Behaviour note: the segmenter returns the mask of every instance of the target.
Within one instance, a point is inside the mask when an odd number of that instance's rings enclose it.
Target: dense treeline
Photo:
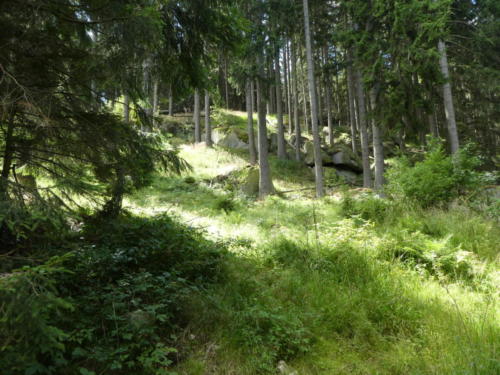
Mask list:
[[[500,111],[500,1],[491,0],[0,0],[0,373],[5,374],[139,374],[147,375],[202,374],[296,374],[291,362],[305,374],[353,373],[498,374],[498,266],[498,162]],[[197,220],[208,232],[192,229]]]
[[[335,144],[335,133],[350,127],[352,151],[362,155],[365,186],[380,189],[383,184],[384,148],[420,146],[426,143],[427,135],[446,138],[452,153],[471,140],[478,143],[493,165],[498,147],[498,54],[498,6],[495,1],[351,1],[347,2],[274,0],[236,3],[219,1],[52,2],[12,1],[2,5],[2,188],[3,196],[23,186],[15,177],[36,173],[51,177],[59,188],[58,200],[64,201],[71,191],[108,197],[107,211],[118,212],[125,185],[124,176],[130,176],[135,187],[145,183],[147,174],[158,161],[177,172],[183,165],[154,138],[137,135],[139,130],[152,130],[156,124],[154,118],[162,107],[172,115],[174,108],[190,108],[194,91],[195,141],[202,141],[200,118],[200,92],[204,91],[205,106],[209,109],[211,101],[236,109],[246,109],[246,100],[255,97],[251,110],[259,112],[259,132],[266,132],[266,113],[277,113],[278,156],[287,158],[285,138],[295,135],[295,158],[300,159],[301,132],[313,133],[318,195],[322,195],[321,146]],[[273,191],[264,142],[259,144],[262,196]],[[111,114],[116,106],[123,106],[121,119]],[[47,189],[43,197],[56,194],[55,189]],[[371,159],[375,160],[374,177],[370,169]]]

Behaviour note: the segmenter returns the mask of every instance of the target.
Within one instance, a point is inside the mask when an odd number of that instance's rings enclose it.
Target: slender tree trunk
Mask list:
[[[200,143],[201,141],[201,128],[200,124],[201,120],[200,107],[200,97],[199,90],[195,88],[194,99],[194,112],[195,134],[195,143]]]
[[[353,73],[352,64],[351,54],[349,51],[348,54],[347,77],[348,100],[349,102],[349,115],[351,131],[352,147],[352,151],[357,155],[357,122],[356,124],[357,116],[355,98],[355,78]]]
[[[308,110],[307,100],[306,89],[306,85],[303,68],[302,65],[302,60],[300,63],[300,68],[302,79],[302,83],[301,87],[302,89],[303,105],[304,117],[304,129],[310,133],[311,133],[310,127],[309,124],[310,124]]]
[[[156,121],[155,117],[158,115],[159,105],[159,98],[158,94],[159,86],[159,81],[157,78],[154,80],[153,87],[153,101],[152,99],[153,105],[153,114],[152,112],[153,119],[153,125],[156,125]]]
[[[296,161],[301,161],[301,151],[300,153],[301,145],[301,130],[299,118],[299,105],[298,98],[297,75],[298,77],[296,63],[295,47],[292,43],[291,48],[291,73],[292,85],[293,107],[293,113],[295,130],[294,132],[296,137],[295,148],[295,157]]]
[[[11,168],[14,155],[14,125],[15,111],[11,110],[8,121],[7,126],[7,130],[5,136],[5,145],[3,157],[3,161],[2,168],[0,176],[0,200],[7,200],[8,196],[8,180]]]
[[[293,130],[292,108],[291,89],[291,78],[289,74],[290,70],[289,65],[290,61],[288,40],[283,51],[285,52],[284,57],[285,55],[284,62],[284,74],[286,93],[286,110],[288,117],[288,134],[291,135]]]
[[[124,113],[124,121],[127,123],[131,122],[130,121],[130,99],[128,94],[126,93],[125,92],[124,97],[123,111]]]
[[[276,98],[277,122],[278,152],[277,150],[278,158],[283,159],[287,158],[285,146],[284,130],[283,121],[283,111],[281,83],[281,79],[280,56],[279,49],[276,50],[275,69],[275,80]]]
[[[228,74],[228,70],[227,57],[224,57],[224,75],[225,93],[226,109],[229,109],[229,91]]]
[[[259,168],[259,196],[261,199],[273,193],[274,189],[271,177],[271,173],[268,158],[268,144],[267,135],[266,112],[266,104],[263,93],[264,87],[262,80],[264,75],[263,72],[262,57],[259,56],[258,66],[260,67],[260,76],[257,80],[257,98],[258,126]]]
[[[452,154],[456,154],[459,149],[459,140],[456,122],[450,78],[446,47],[444,42],[441,39],[438,43],[438,47],[440,58],[440,66],[441,72],[445,80],[446,80],[442,87],[445,112],[448,128],[448,132],[451,150]]]
[[[362,161],[363,167],[363,186],[366,188],[370,188],[372,185],[370,165],[369,153],[369,144],[367,126],[366,106],[365,102],[364,85],[361,74],[357,69],[355,73],[356,83],[356,94],[358,105],[359,125],[361,140]]]
[[[327,82],[326,93],[326,98],[327,104],[326,102],[327,116],[327,122],[329,134],[329,140],[328,142],[330,146],[333,146],[334,142],[334,131],[332,114],[331,101],[331,89]]]
[[[311,107],[311,123],[313,135],[316,183],[316,196],[319,198],[324,196],[324,189],[321,144],[320,136],[318,126],[316,88],[313,56],[312,53],[312,45],[310,29],[309,11],[308,0],[303,0],[304,19],[307,60],[308,66],[308,77]]]
[[[205,90],[205,139],[206,145],[207,147],[211,147],[213,146],[212,135],[212,131],[210,115],[211,115],[210,106],[210,96],[208,90]]]
[[[377,88],[372,88],[370,91],[370,98],[372,113],[372,124],[373,142],[375,165],[375,182],[374,184],[375,190],[380,191],[382,190],[384,182],[384,157],[383,138],[382,129],[378,126],[375,114],[377,102]]]
[[[329,78],[328,73],[325,77],[325,84],[326,100],[327,122],[329,136],[328,143],[332,147],[334,143],[334,133],[332,113],[332,107],[331,105],[332,97],[330,77]],[[324,66],[328,62],[328,48],[329,47],[325,46],[323,52],[324,62]]]
[[[168,110],[169,112],[169,116],[173,116],[174,112],[173,114],[173,91],[172,84],[170,84],[169,87],[169,106]]]
[[[246,85],[246,98],[247,120],[247,128],[249,144],[249,149],[250,163],[254,166],[257,162],[257,154],[255,144],[255,139],[253,123],[253,97],[252,93],[253,89],[253,83],[249,80]]]

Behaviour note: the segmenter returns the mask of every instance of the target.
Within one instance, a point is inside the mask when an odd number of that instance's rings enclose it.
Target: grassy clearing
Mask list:
[[[293,368],[302,374],[496,374],[500,369],[498,350],[500,339],[498,299],[498,223],[459,206],[445,210],[422,210],[370,197],[351,196],[343,197],[339,191],[320,201],[312,200],[308,189],[258,201],[210,184],[209,180],[230,169],[246,166],[245,156],[218,149],[208,150],[203,147],[184,146],[181,155],[195,167],[191,175],[175,178],[158,176],[153,186],[130,197],[128,204],[133,211],[148,215],[160,211],[168,211],[191,225],[204,229],[207,235],[227,242],[233,255],[227,259],[227,279],[186,300],[184,308],[188,324],[183,337],[183,349],[175,371],[180,374],[276,374],[278,366]],[[313,182],[310,170],[292,162],[282,162],[272,159],[271,163],[276,185],[280,191],[311,187]]]

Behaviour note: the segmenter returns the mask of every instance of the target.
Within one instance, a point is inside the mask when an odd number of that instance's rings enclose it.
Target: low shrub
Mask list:
[[[0,374],[93,374],[97,373],[122,374],[167,375],[169,365],[175,360],[176,342],[175,334],[184,324],[182,305],[187,296],[222,276],[225,253],[224,246],[204,239],[201,234],[175,222],[165,215],[152,219],[124,217],[112,222],[99,221],[88,224],[82,232],[83,241],[78,248],[65,256],[58,264],[59,268],[52,267],[50,262],[39,267],[27,268],[6,275],[0,279],[0,306],[4,313],[0,322],[0,336],[5,344],[0,347],[0,357],[9,359],[0,361]]]
[[[412,164],[408,158],[404,157],[395,160],[392,166],[388,169],[387,174],[388,183],[387,192],[394,197],[407,199],[423,207],[428,207],[447,203],[460,196],[477,188],[486,182],[486,175],[477,171],[477,167],[481,164],[480,158],[473,154],[470,147],[466,147],[453,157],[446,155],[442,144],[436,141],[430,143],[429,149],[425,155],[424,160]]]

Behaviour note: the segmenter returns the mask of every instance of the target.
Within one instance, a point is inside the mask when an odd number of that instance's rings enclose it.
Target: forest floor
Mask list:
[[[310,169],[298,163],[271,158],[273,180],[277,191],[286,192],[261,200],[245,196],[229,183],[216,183],[217,177],[247,166],[246,155],[217,148],[209,149],[202,145],[181,145],[181,155],[194,169],[180,177],[157,176],[152,186],[137,192],[126,201],[127,209],[145,217],[166,212],[191,226],[203,230],[205,236],[226,246],[230,251],[226,266],[227,278],[185,300],[184,314],[188,324],[179,340],[183,343],[175,371],[180,374],[255,374],[266,373],[299,374],[499,374],[500,316],[498,306],[498,240],[500,233],[498,223],[457,204],[446,210],[438,209],[424,210],[375,197],[369,193],[346,187],[331,189],[323,200],[312,199],[314,180]]]

